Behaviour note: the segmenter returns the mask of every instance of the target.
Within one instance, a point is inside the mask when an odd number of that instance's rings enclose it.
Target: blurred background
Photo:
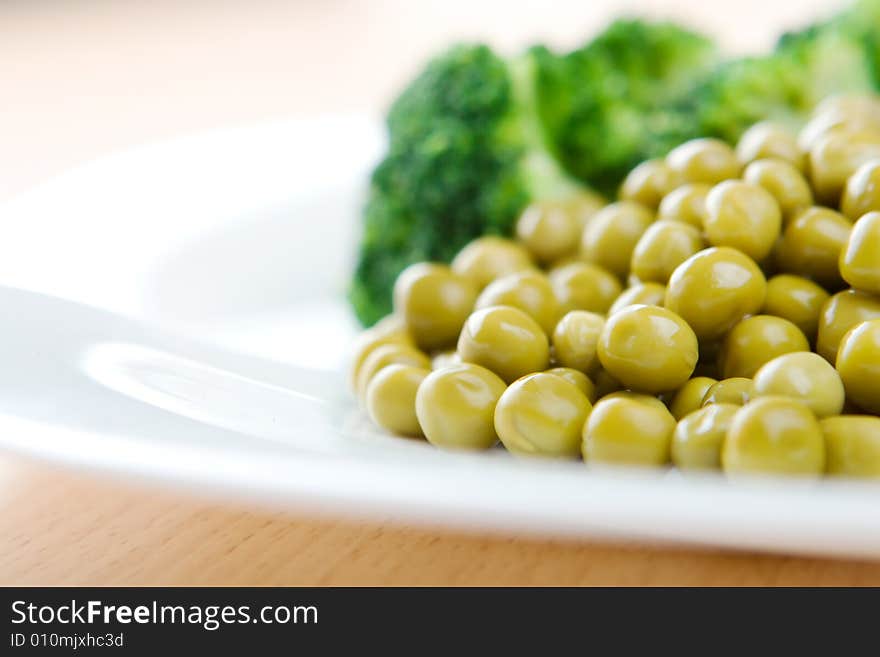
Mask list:
[[[29,0],[1,0],[0,13],[0,199],[75,164],[107,152],[184,133],[280,117],[361,110],[379,113],[397,88],[420,66],[425,57],[456,40],[484,39],[509,52],[540,40],[561,48],[577,45],[616,15],[627,13],[675,18],[712,34],[730,51],[743,52],[768,47],[783,26],[797,27],[844,4],[838,0],[737,0],[595,0],[525,1],[483,0]]]

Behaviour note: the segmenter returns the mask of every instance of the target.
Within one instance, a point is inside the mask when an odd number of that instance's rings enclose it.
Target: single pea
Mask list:
[[[858,415],[842,415],[822,419],[819,423],[825,438],[827,453],[827,472],[832,475],[872,478],[880,477],[880,418],[872,416]]]
[[[780,208],[775,198],[762,186],[734,180],[727,180],[713,187],[706,199],[706,217],[704,225],[707,241],[714,246],[724,246],[736,248],[757,261],[764,259],[771,251],[780,234],[782,221]]]
[[[608,315],[610,316],[629,306],[636,305],[647,305],[662,306],[665,299],[666,287],[658,283],[650,282],[638,283],[629,287],[620,294],[608,310]]]
[[[880,294],[880,212],[874,211],[865,214],[857,220],[853,227],[845,246],[840,252],[839,263],[839,270],[844,280],[856,289],[875,294]]]
[[[641,392],[657,393],[676,389],[689,379],[698,360],[698,343],[693,331],[682,318],[667,309],[656,306],[636,305],[625,308],[608,318],[599,337],[598,356],[603,368],[629,389]]]
[[[702,138],[688,141],[671,150],[666,158],[667,164],[682,182],[715,184],[728,179],[738,178],[741,167],[734,151],[730,146],[721,140],[710,138]]]
[[[702,230],[706,212],[705,199],[711,189],[710,185],[703,183],[688,183],[674,189],[662,199],[658,210],[657,219],[684,222]]]
[[[592,402],[595,394],[595,386],[588,376],[581,371],[567,367],[556,367],[547,370],[547,373],[562,377],[568,382],[574,385]]]
[[[871,160],[861,165],[848,179],[844,191],[841,203],[841,212],[854,221],[869,212],[880,210],[880,160]]]
[[[537,261],[544,264],[551,262],[577,250],[581,229],[580,223],[570,208],[561,203],[551,202],[541,202],[530,205],[523,211],[516,224],[515,235]]]
[[[798,144],[802,151],[809,152],[822,137],[833,131],[848,130],[867,130],[871,131],[880,130],[880,113],[878,113],[876,98],[869,99],[863,98],[856,100],[848,96],[836,96],[823,100],[813,111],[810,119],[798,135]]]
[[[349,359],[349,386],[352,391],[356,391],[358,378],[365,359],[377,347],[390,344],[401,344],[415,346],[402,320],[396,316],[390,315],[369,329],[361,333],[355,340],[351,350],[351,355]],[[393,318],[393,323],[388,318]]]
[[[803,152],[809,153],[821,138],[832,132],[839,132],[843,130],[863,130],[871,132],[880,130],[880,114],[876,108],[871,108],[871,103],[861,101],[854,103],[847,101],[842,104],[833,99],[831,103],[824,101],[815,108],[810,119],[798,135],[798,144]]]
[[[605,318],[598,314],[586,311],[575,310],[568,313],[562,318],[555,328],[552,337],[552,343],[554,350],[556,362],[567,368],[572,368],[586,373],[595,371],[599,364],[597,352],[599,336],[605,323]]]
[[[714,247],[698,252],[676,268],[669,281],[664,302],[665,307],[681,316],[691,327],[701,341],[717,340],[745,316],[756,313],[763,305],[766,292],[766,279],[755,262],[740,251],[727,247]]]
[[[700,230],[689,224],[679,221],[657,221],[646,229],[634,248],[630,264],[630,272],[644,282],[656,282],[665,284],[677,266],[705,247]]]
[[[624,180],[620,190],[619,199],[634,201],[655,210],[664,196],[676,187],[676,176],[663,159],[654,159],[643,162],[630,171]]]
[[[822,307],[830,297],[827,291],[816,283],[800,276],[781,274],[771,278],[767,283],[767,290],[764,305],[761,312],[765,314],[774,315],[789,320],[797,326],[811,342],[815,342],[818,329],[819,317]]]
[[[575,262],[555,269],[549,275],[550,283],[560,306],[560,312],[568,312],[574,310],[583,310],[604,314],[623,289],[617,277],[598,265],[584,262]]]
[[[689,380],[678,389],[672,398],[669,408],[676,420],[680,420],[685,416],[694,411],[702,407],[702,401],[706,394],[709,388],[717,382],[716,378],[701,376],[697,376]]]
[[[398,277],[394,285],[393,298],[395,312],[405,320],[408,329],[419,348],[426,350],[440,349],[454,344],[464,322],[473,308],[478,291],[471,281],[453,272],[448,266],[432,263],[417,263],[406,268]]]
[[[480,365],[494,372],[509,383],[526,374],[546,370],[549,363],[549,346],[547,337],[535,320],[521,310],[508,306],[493,306],[475,311],[466,321],[459,338],[458,352],[463,362]]]
[[[880,157],[880,129],[861,129],[857,127],[848,127],[843,129],[832,130],[817,138],[809,153],[809,167],[814,195],[820,203],[836,206],[848,178],[865,162]]]
[[[880,318],[880,300],[870,295],[854,290],[845,290],[830,297],[823,307],[820,315],[816,351],[830,363],[835,363],[838,353],[838,348],[843,337],[851,328],[864,321]]]
[[[705,407],[710,405],[719,403],[732,404],[740,406],[744,405],[751,399],[753,380],[743,377],[733,377],[731,378],[723,379],[712,385],[708,388],[701,402],[701,407]]]
[[[782,213],[783,222],[786,223],[803,210],[813,205],[813,199],[812,192],[806,179],[800,170],[789,162],[776,159],[761,159],[753,162],[746,167],[743,174],[743,180],[747,183],[760,186],[769,192],[775,199]]]
[[[756,315],[744,319],[734,326],[724,339],[719,356],[719,368],[724,378],[741,377],[750,378],[766,363],[783,354],[810,350],[809,342],[801,330],[793,323],[785,319],[769,315]]]
[[[784,396],[804,402],[813,412],[819,418],[840,414],[843,408],[845,396],[844,385],[838,372],[827,361],[817,354],[810,352],[800,352],[782,355],[770,361],[760,368],[754,377],[752,388],[752,398],[768,396]]]
[[[798,144],[797,137],[783,126],[767,121],[763,121],[753,125],[743,133],[736,147],[736,153],[741,165],[747,165],[755,161],[770,158],[775,158],[789,163],[800,171],[804,170],[805,164],[805,155]]]
[[[498,442],[494,426],[494,415],[496,404],[507,387],[497,375],[486,369],[473,364],[464,363],[431,372],[422,382],[417,391],[415,405],[418,422],[428,441],[438,447],[457,449],[486,449]]]
[[[528,251],[520,244],[508,239],[496,236],[485,236],[473,240],[456,255],[451,264],[452,271],[471,280],[478,290],[482,290],[493,281],[503,276],[532,268],[534,264]]]
[[[423,436],[416,414],[415,405],[416,393],[421,383],[430,372],[428,369],[404,365],[392,364],[381,369],[370,381],[366,390],[366,406],[369,416],[376,425],[390,432],[405,436]]]
[[[741,408],[735,415],[723,443],[721,460],[723,470],[730,475],[767,473],[788,475],[817,476],[823,474],[826,458],[824,438],[817,419],[805,405],[795,400],[783,397],[762,397]]]
[[[666,405],[657,397],[652,395],[625,390],[617,390],[609,393],[601,397],[600,400],[620,399],[624,399],[651,406],[658,409],[668,410]]]
[[[528,375],[517,380],[506,389],[496,406],[494,420],[497,435],[508,451],[516,454],[552,457],[573,457],[578,454],[582,427],[592,407],[585,394],[571,383],[559,376],[545,372]]]
[[[842,282],[838,262],[851,232],[852,224],[841,214],[831,209],[820,207],[813,207],[801,213],[786,227],[776,252],[776,260],[779,267],[783,272],[806,276],[829,288],[839,287]]]
[[[872,413],[880,414],[880,319],[873,319],[856,325],[845,334],[841,341],[836,360],[836,366],[845,387],[847,397],[860,407]]]
[[[587,463],[602,463],[658,466],[669,462],[671,440],[676,424],[675,420],[662,403],[656,405],[636,399],[619,396],[600,400],[593,408],[584,426],[582,446],[582,456]]]
[[[671,450],[672,461],[678,467],[684,469],[699,469],[706,470],[719,469],[721,465],[721,452],[723,443],[735,415],[740,407],[733,404],[719,403],[695,410],[679,420],[673,435]]]
[[[503,305],[520,309],[534,319],[547,334],[551,333],[561,313],[555,292],[547,275],[537,270],[528,270],[506,275],[497,279],[487,286],[478,297],[475,304],[476,309]]]
[[[620,201],[605,207],[596,214],[584,229],[581,241],[581,255],[587,261],[599,265],[622,279],[627,276],[633,251],[641,236],[654,219],[653,214],[649,208],[633,201]]]
[[[394,364],[407,365],[422,369],[430,369],[431,363],[428,356],[413,346],[403,343],[393,343],[379,346],[372,350],[364,360],[358,374],[355,386],[355,390],[359,398],[364,402],[368,385],[374,376],[384,367]]]

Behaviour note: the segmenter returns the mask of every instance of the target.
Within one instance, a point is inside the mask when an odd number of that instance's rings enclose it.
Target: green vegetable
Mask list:
[[[546,140],[536,112],[534,94],[534,58],[529,54],[508,63],[483,45],[460,45],[432,61],[393,104],[388,115],[389,149],[387,155],[374,172],[364,218],[364,231],[357,267],[349,295],[357,316],[365,324],[372,324],[391,310],[391,290],[397,274],[410,263],[424,260],[449,261],[469,240],[484,234],[510,234],[517,214],[533,199],[563,199],[584,189],[561,168],[546,149]]]
[[[714,136],[734,143],[748,126],[762,120],[771,120],[798,126],[819,101],[831,94],[874,89],[880,86],[880,0],[863,0],[838,16],[800,31],[782,35],[772,54],[761,57],[750,57],[724,62],[685,92],[669,111],[678,117],[669,120],[670,130],[657,136],[653,144],[642,156],[661,155],[676,144],[693,137]]]
[[[880,88],[880,0],[863,0],[834,18],[781,38],[771,55],[722,62],[711,40],[672,24],[621,19],[581,49],[560,56],[539,45],[513,60],[504,60],[484,45],[461,45],[434,59],[394,102],[388,116],[389,149],[374,172],[364,216],[364,231],[349,297],[361,323],[372,324],[391,310],[391,291],[395,277],[408,265],[421,260],[448,261],[470,240],[484,234],[511,235],[516,217],[530,201],[563,199],[591,188],[612,196],[628,170],[643,160],[663,156],[673,147],[693,137],[714,136],[733,143],[748,126],[764,118],[796,125],[818,101],[829,94]]]
[[[614,195],[620,182],[631,169],[644,159],[649,152],[664,155],[668,147],[657,148],[654,135],[676,134],[680,130],[669,122],[685,121],[683,117],[666,109],[678,96],[691,88],[694,79],[704,75],[718,64],[720,57],[714,45],[708,38],[669,23],[651,23],[635,20],[617,20],[587,45],[559,58],[540,47],[532,50],[539,64],[538,84],[541,116],[555,145],[557,155],[568,170],[610,196]]]

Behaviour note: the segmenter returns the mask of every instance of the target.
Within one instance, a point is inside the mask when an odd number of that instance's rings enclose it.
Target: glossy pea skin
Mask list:
[[[783,126],[767,121],[762,121],[751,126],[741,136],[736,147],[736,154],[741,164],[746,165],[758,160],[773,158],[786,162],[803,172],[805,165],[805,154],[798,145],[797,136]]]
[[[506,449],[514,454],[563,458],[576,456],[579,451],[582,427],[592,407],[586,395],[573,384],[558,375],[545,372],[522,377],[509,386],[502,395],[495,409],[494,422],[497,435]]]
[[[461,363],[461,359],[457,351],[453,349],[449,350],[445,350],[433,353],[431,356],[431,369],[434,370],[440,369]]]
[[[370,380],[366,390],[366,409],[372,421],[378,426],[392,433],[404,436],[423,436],[416,414],[415,401],[418,388],[430,371],[423,368],[394,364],[383,368]]]
[[[581,230],[581,226],[572,209],[564,204],[555,202],[538,202],[527,207],[517,221],[515,229],[516,236],[538,263],[547,264],[577,251]]]
[[[600,266],[584,262],[573,262],[554,269],[549,275],[550,283],[558,301],[561,314],[577,309],[604,314],[623,289],[618,278]]]
[[[859,167],[847,181],[841,202],[841,212],[853,221],[857,220],[863,215],[872,211],[880,211],[880,160],[870,160]]]
[[[403,343],[395,343],[377,346],[364,360],[359,370],[355,390],[359,398],[364,402],[368,385],[374,376],[385,367],[394,364],[407,365],[423,369],[430,369],[431,365],[430,359],[427,355],[411,345]]]
[[[833,364],[836,360],[840,343],[843,337],[851,328],[864,321],[880,318],[880,300],[873,296],[854,290],[845,290],[830,297],[823,307],[820,314],[816,351],[828,361]]]
[[[847,397],[864,410],[880,415],[880,319],[873,319],[856,325],[845,334],[841,341],[836,360],[836,366],[845,387]]]
[[[672,436],[676,425],[675,420],[662,403],[654,404],[634,398],[618,396],[599,400],[593,408],[584,426],[582,446],[582,456],[587,463],[657,466],[665,464],[669,461]]]
[[[839,270],[844,280],[856,289],[875,294],[880,294],[880,212],[872,211],[862,216],[855,223],[839,258]]]
[[[773,474],[799,476],[819,476],[824,472],[826,460],[825,441],[818,420],[806,406],[798,401],[782,397],[763,397],[746,404],[735,415],[723,443],[721,461],[724,472],[729,475]]]
[[[688,141],[674,148],[666,157],[666,163],[683,183],[698,183],[715,184],[728,179],[738,178],[741,166],[733,149],[723,141],[711,138],[701,138]]]
[[[630,273],[643,282],[655,282],[665,284],[677,266],[705,247],[700,230],[689,224],[679,221],[657,221],[649,226],[642,235],[634,248],[630,264]]]
[[[636,305],[649,305],[662,306],[664,302],[666,291],[666,287],[658,283],[650,282],[633,284],[620,294],[608,310],[608,315],[610,316],[629,306]]]
[[[795,324],[811,342],[815,342],[817,333],[821,309],[830,297],[827,291],[819,285],[803,277],[786,274],[781,274],[768,279],[765,301],[761,312],[786,319]]]
[[[690,379],[677,390],[670,403],[670,411],[676,420],[680,420],[685,416],[694,411],[701,408],[703,399],[711,386],[718,382],[715,378],[702,376],[697,376]]]
[[[679,420],[673,435],[671,451],[672,461],[677,467],[687,470],[718,470],[721,465],[721,449],[728,430],[736,413],[741,407],[731,404],[719,403],[695,410]]]
[[[880,108],[875,97],[865,97],[848,95],[832,96],[822,101],[814,110],[810,119],[800,132],[798,136],[798,143],[802,151],[808,152],[815,146],[819,139],[834,131],[847,130],[867,130],[871,131],[880,130]]]
[[[820,426],[825,437],[827,453],[827,470],[830,475],[869,478],[880,478],[880,418],[874,416],[856,415],[842,415],[821,419]]]
[[[699,252],[677,267],[670,278],[664,302],[665,307],[681,316],[691,327],[701,341],[717,340],[745,316],[756,313],[763,305],[766,292],[766,280],[763,273],[753,260],[741,252],[728,247],[714,247]]]
[[[703,183],[688,183],[679,186],[667,194],[660,203],[657,214],[657,221],[677,221],[689,224],[702,231],[706,212],[705,201],[706,197],[711,190],[711,185]]]
[[[691,376],[698,359],[698,345],[696,336],[684,320],[673,312],[657,306],[637,305],[627,307],[608,318],[599,337],[598,356],[603,368],[626,387],[639,392],[656,393],[678,389]]]
[[[559,376],[576,387],[592,402],[595,398],[595,386],[588,376],[581,371],[567,367],[557,367],[547,370],[547,373]]]
[[[605,322],[605,318],[598,314],[586,311],[575,310],[568,313],[557,324],[552,335],[552,341],[556,362],[563,367],[575,369],[586,373],[595,371],[599,364],[597,352],[598,346],[598,340]]]
[[[643,162],[630,171],[622,183],[619,196],[623,200],[635,201],[655,210],[665,195],[676,187],[677,177],[663,159],[654,159]]]
[[[482,290],[494,280],[506,275],[529,269],[534,266],[531,256],[523,246],[511,240],[496,236],[484,236],[474,240],[467,245],[456,255],[451,264],[452,271],[471,280],[478,290]]]
[[[504,381],[509,383],[527,374],[545,370],[549,364],[549,343],[546,335],[534,319],[519,309],[507,306],[492,306],[474,312],[466,321],[459,338],[457,350],[463,362],[477,364],[498,374]]]
[[[710,405],[719,403],[732,404],[740,406],[745,405],[751,397],[752,391],[752,380],[744,377],[734,377],[723,379],[712,385],[708,388],[701,402],[701,407],[705,407]]]
[[[755,315],[744,319],[732,328],[723,341],[719,355],[719,368],[723,377],[727,378],[740,377],[751,378],[764,364],[778,356],[792,352],[809,351],[810,347],[807,338],[799,328],[791,322],[782,318],[769,315]]]
[[[622,279],[627,276],[633,251],[641,236],[654,220],[654,215],[648,207],[633,201],[620,201],[609,205],[597,212],[584,229],[581,240],[581,255],[583,259],[600,266]]]
[[[813,205],[813,195],[808,183],[801,171],[789,162],[776,159],[762,159],[753,162],[747,166],[743,173],[743,180],[748,183],[762,187],[770,193],[776,200],[782,213],[783,222],[786,223],[801,211]]]
[[[821,418],[840,414],[844,406],[845,396],[844,386],[840,376],[833,366],[819,355],[811,352],[801,352],[782,355],[770,361],[760,368],[754,377],[752,384],[752,399],[767,396],[780,396],[787,397],[803,402],[817,417]]]
[[[725,246],[738,249],[756,261],[760,261],[769,255],[781,232],[782,218],[780,207],[773,195],[761,186],[740,181],[728,180],[713,187],[706,199],[706,217],[704,223],[707,242],[715,246]]]
[[[551,333],[561,314],[558,300],[547,274],[536,270],[528,270],[506,275],[492,282],[481,292],[475,303],[475,309],[479,309],[502,305],[518,308],[534,319],[546,333]]]
[[[498,441],[494,426],[494,414],[496,405],[506,388],[505,383],[494,373],[477,365],[464,363],[431,372],[422,382],[416,394],[416,415],[426,439],[435,446],[452,449],[488,449]]]
[[[870,160],[880,158],[880,129],[861,129],[856,126],[849,127],[831,130],[816,139],[809,153],[809,168],[814,195],[819,202],[828,205],[837,205],[847,180],[861,165]]]
[[[378,323],[360,334],[353,343],[349,360],[349,386],[352,391],[356,391],[358,378],[365,359],[377,347],[389,344],[402,344],[410,346],[415,346],[402,319],[393,315],[390,315]]]
[[[808,277],[829,288],[840,287],[842,280],[838,264],[842,252],[846,245],[853,225],[841,214],[828,208],[814,207],[801,212],[786,228],[776,250],[776,262],[782,272]]]
[[[473,309],[478,290],[471,281],[455,273],[448,266],[434,263],[418,263],[407,267],[398,277],[393,288],[393,301],[395,313],[403,318],[409,332],[420,349],[429,351],[446,347],[454,344],[465,320]]]

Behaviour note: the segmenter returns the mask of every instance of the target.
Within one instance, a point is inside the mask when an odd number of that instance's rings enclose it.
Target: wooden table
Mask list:
[[[561,2],[550,16],[541,3],[383,1],[271,2],[192,1],[36,3],[10,0],[0,5],[0,198],[103,152],[171,135],[268,117],[333,110],[378,109],[423,56],[455,38],[486,38],[510,50],[537,38],[567,46],[604,22],[613,11],[612,2]],[[424,584],[817,585],[880,584],[880,564],[636,546],[554,542],[465,535],[275,514],[223,504],[31,461],[12,455],[0,455],[0,584],[411,585]],[[643,2],[647,12],[686,16],[728,36],[724,43],[738,48],[764,45],[797,3],[743,0],[721,16],[710,4],[678,1]],[[763,20],[756,26],[746,18],[760,6]]]

